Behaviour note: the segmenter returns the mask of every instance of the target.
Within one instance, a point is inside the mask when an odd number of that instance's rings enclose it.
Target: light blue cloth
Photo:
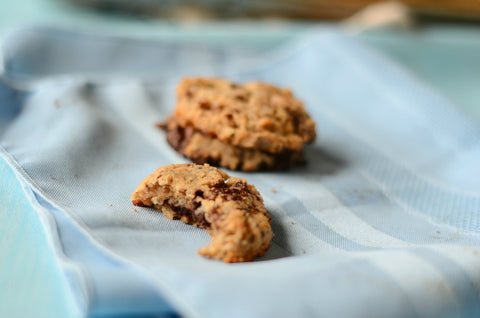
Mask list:
[[[27,198],[40,217],[51,220],[42,224],[55,249],[57,262],[69,284],[75,315],[141,314],[180,315],[190,317],[479,317],[480,311],[480,126],[463,115],[453,104],[378,53],[335,30],[315,30],[285,46],[268,52],[253,49],[199,47],[186,44],[109,38],[43,29],[26,29],[11,35],[3,42],[4,70],[0,84],[1,115],[0,128],[1,155],[22,183]],[[228,173],[245,178],[258,188],[272,217],[275,236],[267,254],[254,263],[227,264],[198,257],[196,250],[209,243],[209,236],[200,229],[169,220],[151,209],[134,207],[128,197],[142,179],[161,165],[186,161],[169,147],[155,123],[164,120],[175,106],[175,87],[183,76],[219,76],[238,81],[260,80],[291,88],[304,103],[317,124],[319,137],[305,152],[309,165],[278,173]]]

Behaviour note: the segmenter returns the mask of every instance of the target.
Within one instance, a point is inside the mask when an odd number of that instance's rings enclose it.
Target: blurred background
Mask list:
[[[279,45],[314,27],[335,27],[380,51],[450,98],[455,104],[480,120],[480,68],[480,0],[419,0],[385,1],[347,0],[338,1],[320,0],[245,0],[239,1],[223,0],[16,0],[0,2],[0,36],[4,36],[12,29],[34,25],[51,26],[82,32],[126,37],[162,39],[200,43],[206,45],[253,46],[259,48],[268,48]]]
[[[244,19],[293,21],[300,22],[339,21],[348,19],[360,12],[373,8],[389,18],[406,12],[417,21],[432,22],[478,23],[480,19],[480,0],[413,0],[391,1],[357,0],[343,0],[339,1],[323,0],[244,0],[240,1],[226,0],[138,0],[134,1],[126,0],[18,0],[16,1],[3,1],[0,5],[0,28],[4,29],[15,24],[33,22],[64,23],[69,24],[81,22],[88,23],[94,23],[101,19],[109,23],[121,20],[135,20],[145,22],[156,22],[160,20],[172,22],[187,21],[246,20]],[[376,19],[383,19],[377,14]]]
[[[347,18],[368,6],[382,1],[371,0],[344,0],[340,1],[322,0],[258,0],[254,1],[250,0],[237,1],[227,0],[205,0],[201,1],[189,0],[185,1],[163,0],[139,0],[135,1],[121,0],[69,0],[79,5],[105,11],[127,12],[148,17],[164,17],[198,15],[206,17],[230,18],[241,17],[280,17],[298,19],[318,19],[335,20]],[[480,13],[480,2],[475,0],[404,0],[399,2],[416,14],[431,18],[470,19],[477,19]]]
[[[63,11],[68,15],[73,10],[90,10],[109,14],[113,13],[153,19],[211,19],[246,18],[277,18],[311,20],[338,20],[347,18],[370,6],[386,1],[364,0],[343,0],[339,1],[323,0],[245,0],[241,1],[225,0],[138,0],[134,1],[126,0],[20,0],[18,1],[4,1],[2,5],[2,24],[10,23],[15,15],[20,18],[52,16]],[[427,19],[478,20],[480,13],[480,2],[476,0],[401,0],[396,2],[408,8],[411,12],[419,17]],[[53,10],[48,13],[41,12],[44,10]]]

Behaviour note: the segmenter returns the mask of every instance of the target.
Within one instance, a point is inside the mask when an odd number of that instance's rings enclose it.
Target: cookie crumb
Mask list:
[[[162,130],[166,130],[167,126],[167,123],[165,122],[159,122],[155,124],[156,127],[162,129]]]

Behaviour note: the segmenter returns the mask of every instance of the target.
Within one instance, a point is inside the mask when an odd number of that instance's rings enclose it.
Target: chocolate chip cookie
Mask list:
[[[163,126],[167,133],[167,139],[171,146],[194,162],[223,166],[230,169],[247,171],[284,169],[302,161],[302,151],[305,145],[313,141],[316,135],[314,122],[306,112],[302,102],[294,97],[290,90],[275,87],[268,84],[255,82],[239,85],[220,79],[195,78],[197,79],[184,79],[177,88],[177,105],[174,113]]]
[[[268,249],[273,235],[271,227],[271,219],[264,206],[262,197],[253,185],[248,185],[245,179],[231,177],[224,172],[207,164],[201,165],[191,163],[169,165],[158,168],[155,172],[143,180],[131,196],[131,200],[134,205],[152,207],[163,213],[168,219],[177,219],[189,224],[205,229],[212,237],[211,243],[207,246],[200,249],[198,253],[204,256],[216,259],[220,259],[227,263],[251,261],[256,257],[263,255]]]

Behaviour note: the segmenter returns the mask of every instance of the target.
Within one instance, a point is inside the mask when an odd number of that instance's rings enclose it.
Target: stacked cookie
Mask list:
[[[174,113],[162,127],[166,130],[168,143],[180,153],[197,163],[205,163],[230,169],[248,171],[285,169],[296,163],[302,162],[302,152],[305,145],[315,139],[315,124],[305,110],[302,102],[295,98],[290,90],[278,88],[268,84],[255,82],[239,85],[220,79],[211,79],[197,78],[195,79],[184,79],[177,88],[177,105]]]

